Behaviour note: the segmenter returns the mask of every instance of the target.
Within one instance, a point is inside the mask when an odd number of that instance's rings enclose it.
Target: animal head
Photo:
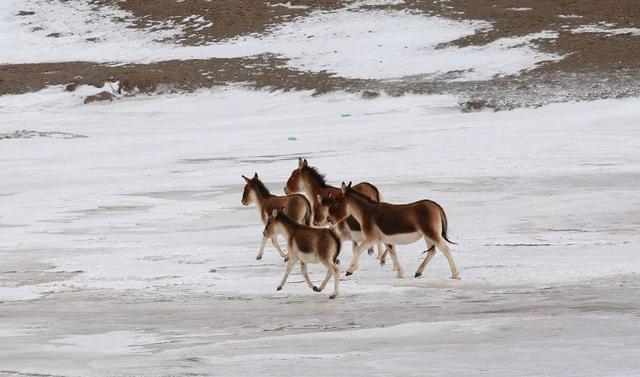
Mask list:
[[[293,170],[288,180],[284,189],[286,194],[296,193],[303,192],[304,188],[301,171],[308,166],[307,160],[303,160],[302,158],[298,158],[298,168]]]
[[[322,197],[317,193],[315,199],[313,202],[313,225],[319,227],[324,226],[326,222],[328,212],[328,208],[322,204]]]
[[[241,203],[246,206],[255,202],[257,193],[259,192],[263,195],[266,193],[268,196],[268,191],[259,179],[256,172],[253,177],[250,179],[243,175],[242,176],[246,183],[244,187]]]
[[[346,201],[346,197],[351,189],[351,182],[347,186],[343,181],[341,189],[341,193],[331,200],[331,203],[329,204],[327,221],[334,224],[343,220],[350,215],[349,208]]]
[[[315,199],[313,203],[313,222],[314,226],[320,227],[326,225],[329,213],[330,206],[334,203],[335,199],[331,194],[323,198],[317,194]]]
[[[265,238],[269,238],[275,235],[276,233],[276,225],[278,216],[282,214],[284,210],[284,207],[280,209],[275,209],[270,213],[263,231],[263,235]]]

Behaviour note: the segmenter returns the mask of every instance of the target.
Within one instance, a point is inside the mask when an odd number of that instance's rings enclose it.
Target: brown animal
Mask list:
[[[264,184],[259,179],[256,172],[251,180],[243,175],[242,176],[246,183],[244,187],[243,196],[241,202],[245,207],[255,202],[257,206],[263,224],[266,224],[269,214],[275,209],[284,208],[285,213],[298,222],[309,224],[311,217],[311,205],[304,195],[299,194],[295,194],[283,196],[278,196],[271,194]],[[277,241],[277,234],[270,237],[273,244],[281,256],[287,260],[287,256],[282,250]],[[259,251],[256,260],[262,259],[267,238],[263,237]]]
[[[332,225],[331,227],[342,241],[353,241],[353,250],[355,251],[358,243],[364,241],[364,235],[361,227],[357,220],[352,216],[348,216],[347,218]],[[330,193],[328,197],[322,198],[318,195],[312,206],[313,207],[314,225],[319,226],[324,226],[327,222],[329,207],[334,203],[335,199]],[[384,255],[384,246],[380,244],[377,244],[378,252],[378,259],[380,259],[383,266],[385,261],[380,258]],[[398,266],[394,263],[394,271],[398,271]],[[373,249],[368,249],[369,254],[373,254]]]
[[[408,204],[397,205],[373,201],[357,192],[351,187],[351,183],[347,186],[343,181],[341,192],[329,209],[329,221],[335,223],[351,215],[355,217],[361,225],[365,240],[358,245],[346,274],[351,275],[357,268],[358,260],[362,252],[372,245],[380,242],[394,245],[399,244],[410,244],[422,238],[427,242],[427,254],[418,267],[414,277],[421,276],[426,266],[435,254],[437,248],[442,251],[449,263],[453,279],[459,279],[459,273],[452,255],[451,251],[446,242],[453,243],[447,239],[447,228],[448,224],[444,209],[434,201],[424,200]],[[398,259],[393,245],[388,251],[393,259]],[[403,273],[398,270],[399,276]]]
[[[334,299],[339,293],[339,270],[337,266],[337,260],[341,247],[341,243],[337,236],[331,229],[323,228],[315,228],[298,223],[281,210],[273,210],[265,226],[263,233],[265,238],[272,237],[278,233],[283,234],[287,240],[289,256],[284,276],[277,290],[282,289],[295,263],[299,261],[302,274],[309,288],[320,293],[325,287],[331,277],[334,276],[334,290],[329,298]],[[321,263],[328,269],[323,282],[319,288],[312,284],[307,272],[307,266],[311,263]]]
[[[306,192],[311,199],[313,208],[323,209],[321,203],[323,199],[334,195],[334,197],[340,193],[340,189],[327,184],[324,175],[320,174],[316,168],[309,166],[306,159],[299,158],[298,168],[292,171],[284,189],[285,193],[295,193]],[[354,251],[356,246],[356,242],[360,242],[358,235],[360,231],[358,222],[351,216],[344,224],[336,224],[345,231],[340,234],[343,240],[349,240],[353,242]],[[363,182],[353,186],[353,189],[370,199],[376,201],[380,201],[381,197],[377,188],[373,185],[367,182]],[[325,211],[313,211],[313,226],[324,226],[326,222],[326,215]],[[378,259],[382,258],[384,247],[383,245],[378,245]],[[373,249],[369,249],[369,254],[373,253]],[[394,263],[394,268],[398,267]]]

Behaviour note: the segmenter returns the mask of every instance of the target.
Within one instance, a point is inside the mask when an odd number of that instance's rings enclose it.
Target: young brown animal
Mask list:
[[[334,299],[339,293],[339,270],[337,266],[337,260],[341,247],[341,243],[337,236],[332,230],[324,228],[314,228],[296,222],[281,210],[273,210],[267,222],[262,235],[266,238],[271,237],[278,233],[283,234],[287,240],[287,244],[289,252],[289,257],[284,276],[277,290],[282,289],[295,263],[299,261],[302,274],[308,286],[316,292],[320,292],[324,289],[330,278],[334,276],[334,290],[329,298]],[[311,263],[321,263],[328,269],[323,282],[319,288],[312,284],[307,272],[307,266]]]
[[[452,243],[447,238],[447,230],[448,222],[444,211],[441,206],[431,200],[423,200],[409,204],[397,205],[373,201],[353,190],[350,182],[348,186],[343,181],[341,192],[329,209],[329,221],[334,222],[340,221],[350,215],[354,216],[362,226],[365,240],[358,245],[346,274],[350,276],[357,268],[358,260],[362,252],[375,243],[400,244],[410,244],[422,238],[427,242],[427,254],[418,267],[414,277],[421,276],[426,266],[435,254],[437,248],[442,251],[449,263],[453,279],[459,279],[459,273],[450,249],[445,241]],[[392,258],[398,259],[393,246],[388,249]]]
[[[313,208],[322,209],[321,200],[331,196],[335,197],[340,193],[340,189],[327,184],[324,175],[320,174],[316,168],[309,166],[306,159],[299,158],[298,163],[298,168],[293,170],[284,188],[285,193],[295,193],[306,192],[311,199]],[[353,217],[349,217],[347,222],[339,225],[345,230],[342,240],[349,240],[353,242],[354,251],[357,243],[360,239],[357,234],[360,232],[358,223]],[[381,197],[377,188],[373,185],[367,182],[361,182],[352,188],[373,201],[380,201]],[[323,226],[326,222],[326,215],[325,211],[313,211],[313,225],[318,226]],[[384,245],[378,245],[378,259],[382,258]],[[370,253],[373,253],[373,249],[369,249]],[[397,267],[394,261],[394,268],[398,268]],[[345,229],[348,225],[349,229]]]
[[[284,208],[285,212],[298,222],[309,224],[311,216],[311,205],[304,195],[296,194],[281,196],[272,195],[263,183],[259,179],[256,172],[251,180],[243,175],[242,176],[246,183],[244,187],[243,196],[241,202],[245,207],[255,202],[257,206],[263,224],[266,224],[269,214],[275,209]],[[287,256],[282,250],[277,241],[277,234],[272,235],[274,236],[269,237],[279,253],[286,261]],[[267,238],[263,237],[259,251],[256,260],[262,259]]]

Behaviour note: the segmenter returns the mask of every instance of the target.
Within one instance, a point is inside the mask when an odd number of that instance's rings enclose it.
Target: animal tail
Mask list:
[[[448,225],[448,221],[445,213],[441,206],[440,208],[442,225],[442,231],[441,235],[448,243],[453,244],[457,244],[448,239],[447,233]]]
[[[331,236],[334,240],[336,245],[336,251],[333,257],[333,260],[334,264],[339,265],[340,263],[338,257],[340,253],[341,249],[341,242],[339,238],[335,232],[329,228],[329,232]]]

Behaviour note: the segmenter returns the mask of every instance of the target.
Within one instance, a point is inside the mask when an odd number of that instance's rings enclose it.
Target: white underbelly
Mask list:
[[[414,243],[424,237],[421,233],[416,232],[414,233],[405,233],[390,235],[381,234],[381,238],[384,243],[396,245],[409,244]]]
[[[304,253],[300,252],[298,253],[300,261],[306,264],[312,264],[319,263],[316,253]]]

